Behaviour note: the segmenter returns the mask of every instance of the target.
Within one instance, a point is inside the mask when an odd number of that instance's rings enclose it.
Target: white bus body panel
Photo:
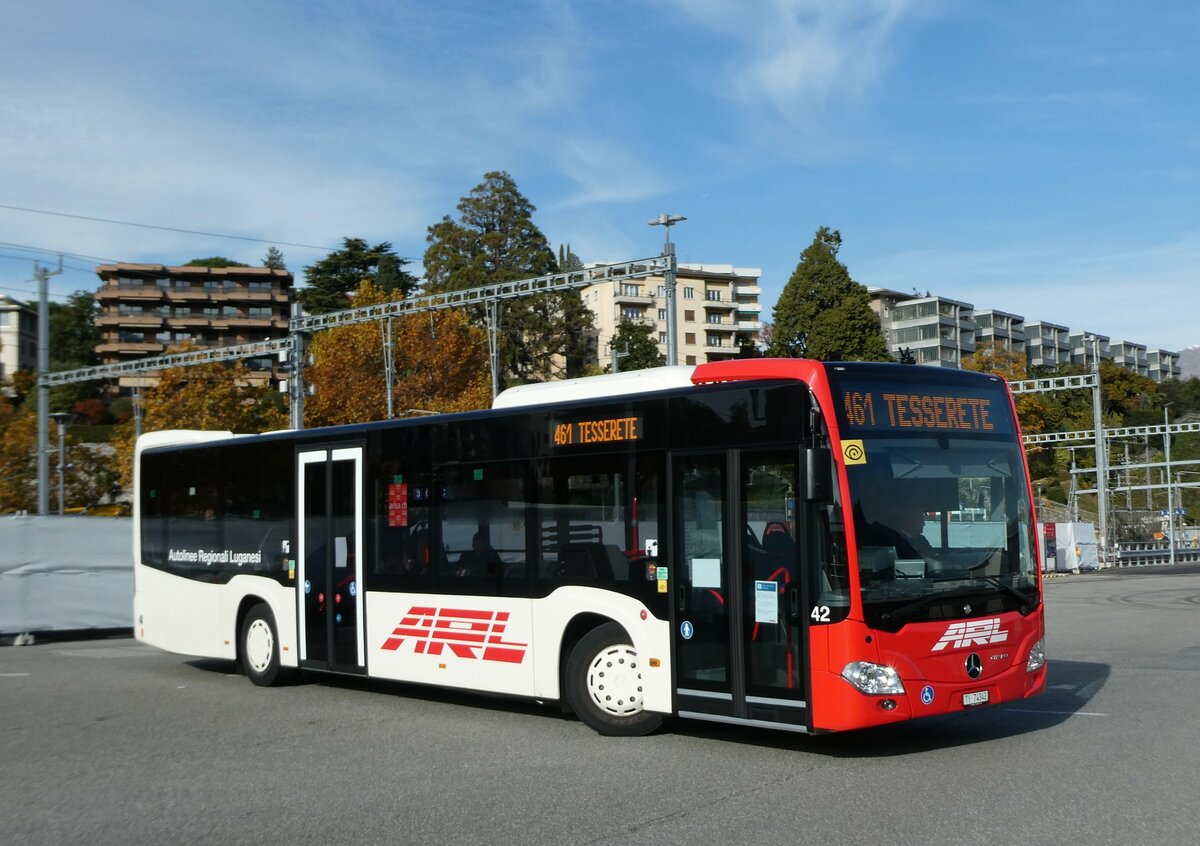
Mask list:
[[[640,619],[645,606],[635,599],[595,588],[567,586],[542,599],[378,592],[366,591],[368,674],[373,677],[545,699],[560,699],[561,642],[568,624],[578,615],[588,613],[610,618],[625,628],[643,662],[645,708],[669,714],[671,707],[670,633],[668,623],[651,617]],[[650,668],[648,658],[659,658],[660,667]]]
[[[278,631],[281,665],[297,667],[295,591],[273,579],[249,575],[236,575],[226,584],[211,584],[138,565],[135,570],[134,618],[137,640],[174,653],[232,660],[237,657],[237,611],[247,595],[263,601],[271,608]]]

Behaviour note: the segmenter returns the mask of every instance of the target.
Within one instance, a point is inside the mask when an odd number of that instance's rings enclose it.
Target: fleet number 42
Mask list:
[[[810,617],[816,622],[830,622],[830,610],[829,606],[821,605],[813,607]]]

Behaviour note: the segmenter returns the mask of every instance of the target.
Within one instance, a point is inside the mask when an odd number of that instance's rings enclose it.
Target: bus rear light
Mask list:
[[[1046,661],[1045,652],[1045,639],[1043,638],[1034,644],[1030,652],[1027,662],[1027,673],[1033,673],[1040,669],[1044,666]]]
[[[841,674],[843,678],[861,692],[868,695],[903,694],[905,690],[901,680],[893,668],[869,662],[851,662],[845,666]]]

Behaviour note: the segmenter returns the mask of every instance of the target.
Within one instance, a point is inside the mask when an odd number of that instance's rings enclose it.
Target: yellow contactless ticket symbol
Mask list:
[[[864,445],[862,439],[853,439],[851,440],[842,440],[842,446],[843,460],[845,465],[858,465],[867,463]]]

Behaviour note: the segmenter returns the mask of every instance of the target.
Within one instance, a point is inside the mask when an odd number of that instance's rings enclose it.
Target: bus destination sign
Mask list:
[[[633,441],[640,440],[643,435],[643,418],[638,416],[614,417],[566,422],[552,422],[551,427],[551,435],[555,446],[586,445]]]
[[[995,432],[998,423],[1000,431],[1011,431],[1006,408],[997,413],[992,396],[969,395],[966,391],[951,393],[945,385],[932,390],[910,388],[903,390],[877,388],[847,389],[843,395],[845,420],[851,428],[933,430],[984,433]]]

